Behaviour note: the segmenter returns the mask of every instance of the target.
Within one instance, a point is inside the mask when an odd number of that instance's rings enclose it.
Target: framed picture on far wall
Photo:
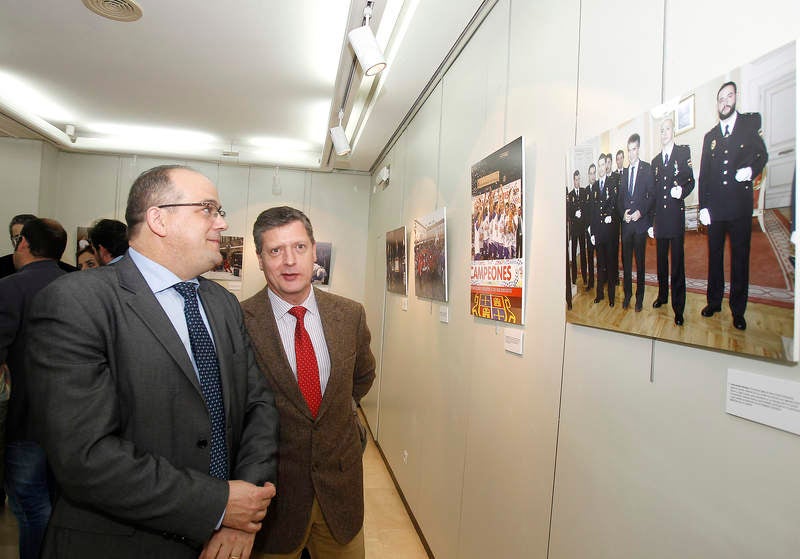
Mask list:
[[[406,275],[407,263],[406,240],[406,228],[403,226],[386,233],[386,283],[388,291],[405,295],[407,291]]]
[[[675,134],[678,135],[693,129],[695,125],[695,116],[694,112],[695,108],[695,98],[694,93],[682,99],[679,103],[675,111]]]
[[[330,285],[331,266],[332,243],[319,241],[315,243],[316,249],[316,260],[313,266],[312,279],[312,284],[317,285]]]

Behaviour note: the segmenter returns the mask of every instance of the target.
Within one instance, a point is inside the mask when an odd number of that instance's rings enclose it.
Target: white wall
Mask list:
[[[217,186],[229,226],[225,234],[245,237],[244,268],[240,298],[250,297],[265,285],[263,273],[258,269],[252,237],[252,226],[258,214],[270,206],[288,204],[305,211],[315,227],[315,238],[333,243],[332,278],[328,290],[360,301],[364,301],[366,236],[368,216],[369,177],[357,174],[280,170],[278,174],[282,192],[278,196],[272,193],[274,169],[191,161],[179,161],[137,156],[92,155],[64,152],[38,141],[0,139],[0,193],[5,201],[0,222],[6,224],[15,213],[33,213],[59,220],[68,232],[68,243],[63,259],[73,263],[77,226],[89,226],[99,218],[111,218],[123,221],[129,188],[135,178],[143,171],[157,165],[172,163],[187,164],[208,176]],[[1,235],[0,246],[11,249],[7,236]]]
[[[370,198],[367,291],[368,319],[377,339],[372,343],[381,364],[377,386],[364,401],[367,417],[436,558],[534,557],[551,559],[669,557],[792,557],[798,546],[800,438],[724,414],[725,370],[733,367],[780,377],[800,379],[800,369],[566,324],[564,314],[564,157],[569,147],[649,109],[664,99],[675,96],[799,36],[800,6],[788,1],[749,2],[588,0],[553,3],[501,0],[380,166],[391,163],[391,185]],[[500,327],[469,315],[469,166],[519,135],[525,135],[527,279],[525,356],[504,353]],[[447,206],[450,323],[438,322],[438,305],[416,297],[410,284],[407,311],[401,311],[401,296],[384,292],[384,233],[442,206]],[[719,38],[721,24],[738,31],[730,38]]]

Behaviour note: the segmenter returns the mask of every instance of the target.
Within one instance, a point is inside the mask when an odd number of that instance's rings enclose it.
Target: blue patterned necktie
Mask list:
[[[227,449],[225,437],[225,416],[219,366],[215,349],[209,333],[200,315],[196,291],[197,285],[190,282],[179,282],[172,287],[184,297],[184,312],[189,334],[191,347],[198,373],[201,388],[211,421],[211,444],[209,474],[220,479],[228,479],[228,470]]]

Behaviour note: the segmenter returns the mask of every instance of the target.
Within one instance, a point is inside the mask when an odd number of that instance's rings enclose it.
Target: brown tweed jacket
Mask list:
[[[315,292],[331,363],[331,373],[316,420],[312,417],[286,358],[266,288],[242,303],[244,318],[258,362],[273,391],[280,417],[279,456],[277,483],[277,496],[273,499],[254,547],[264,553],[288,553],[299,547],[310,517],[313,499],[315,494],[332,535],[341,543],[349,542],[362,527],[364,512],[362,454],[358,419],[353,410],[353,400],[358,401],[369,391],[375,376],[375,360],[370,349],[370,336],[363,307],[357,302],[319,290]]]

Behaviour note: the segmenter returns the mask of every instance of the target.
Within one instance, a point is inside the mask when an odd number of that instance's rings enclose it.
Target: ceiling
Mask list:
[[[374,78],[364,77],[347,42],[347,31],[361,25],[367,0],[227,0],[223,2],[199,2],[195,0],[136,0],[144,15],[130,24],[104,18],[88,10],[80,0],[0,0],[0,135],[22,138],[43,138],[66,150],[99,153],[128,153],[308,169],[369,171],[386,145],[481,5],[481,0],[375,0],[370,25],[387,56],[388,68]],[[339,108],[344,108],[344,124],[353,151],[341,158],[332,151],[328,128],[337,124]],[[124,0],[85,0],[113,6]],[[75,126],[75,142],[67,137],[67,125]]]

